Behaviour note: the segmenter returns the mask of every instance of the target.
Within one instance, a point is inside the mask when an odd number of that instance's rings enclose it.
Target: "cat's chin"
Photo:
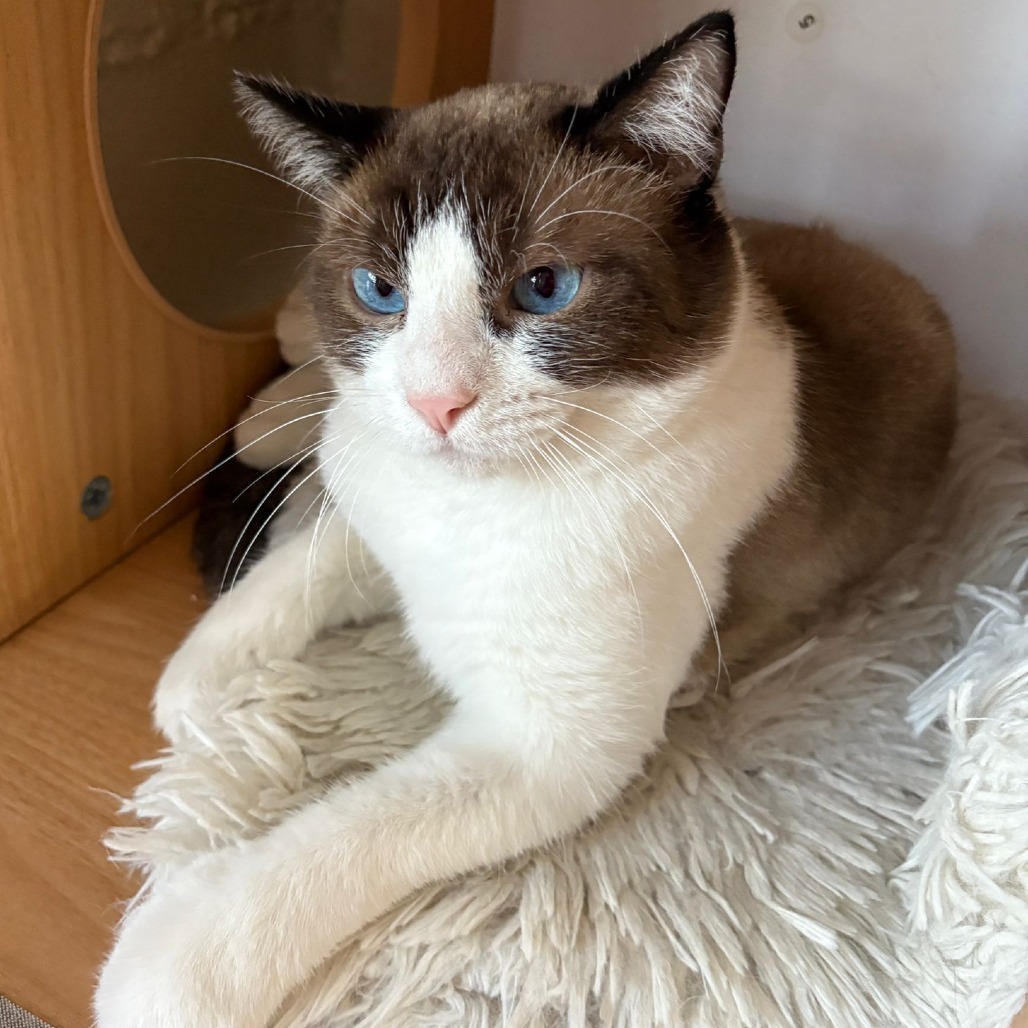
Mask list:
[[[476,446],[465,441],[459,442],[444,438],[433,440],[424,456],[425,461],[438,462],[453,472],[468,477],[495,476],[518,466],[516,459],[501,449]]]
[[[435,455],[435,459],[442,462],[447,468],[459,474],[469,477],[488,476],[495,475],[508,465],[510,459],[500,454],[471,451],[453,445],[439,449]]]

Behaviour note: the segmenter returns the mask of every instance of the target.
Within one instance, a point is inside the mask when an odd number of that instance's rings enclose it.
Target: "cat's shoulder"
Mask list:
[[[956,348],[947,317],[928,289],[914,277],[868,247],[848,241],[827,225],[801,226],[739,218],[734,223],[755,289],[764,289],[792,331],[796,361],[802,477],[852,501],[854,494],[877,498],[882,505],[899,504],[902,494],[930,487],[949,448],[954,430],[956,400]]]
[[[794,329],[807,340],[807,350],[829,350],[835,359],[851,358],[862,364],[874,364],[880,356],[887,356],[894,375],[932,366],[944,377],[952,377],[955,351],[949,323],[937,301],[919,280],[867,246],[844,239],[835,229],[822,223],[805,226],[738,217],[733,223],[740,237],[750,270],[760,279]]]

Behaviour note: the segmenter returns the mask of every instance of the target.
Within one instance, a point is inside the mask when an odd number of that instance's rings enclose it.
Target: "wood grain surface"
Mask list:
[[[493,0],[401,0],[401,16],[393,103],[398,106],[406,106],[449,94],[462,88],[483,83],[488,79],[493,21]]]
[[[203,609],[198,578],[189,562],[189,524],[178,523],[0,647],[0,924],[0,993],[61,1028],[86,1028],[93,979],[119,914],[114,903],[130,895],[135,885],[123,871],[107,862],[100,838],[117,819],[118,796],[128,794],[137,778],[130,765],[154,754],[160,742],[150,726],[149,702],[161,665]]]
[[[95,152],[91,97],[96,68],[88,52],[94,26],[90,0],[0,0],[0,381],[0,638],[4,637],[184,511],[188,498],[169,507],[132,536],[140,521],[189,479],[174,473],[179,464],[231,422],[251,389],[265,380],[277,364],[276,347],[265,330],[265,342],[246,342],[170,317],[147,296],[130,273],[106,224],[91,169]],[[80,496],[88,481],[102,473],[113,481],[115,502],[107,515],[91,522],[80,512]]]

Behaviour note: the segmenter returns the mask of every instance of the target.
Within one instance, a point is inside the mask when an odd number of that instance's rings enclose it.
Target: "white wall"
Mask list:
[[[726,123],[726,159],[722,176],[733,210],[800,221],[824,217],[852,238],[868,241],[921,278],[940,296],[961,341],[964,368],[971,377],[1028,406],[1028,0],[825,0],[821,4],[778,0],[735,0],[740,50],[739,72]],[[558,79],[585,83],[603,78],[715,4],[683,0],[497,0],[492,72],[494,80]],[[810,13],[816,26],[802,31],[797,23]]]

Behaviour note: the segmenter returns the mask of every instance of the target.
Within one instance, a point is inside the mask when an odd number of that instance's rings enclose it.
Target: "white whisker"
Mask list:
[[[555,403],[582,411],[615,425],[639,439],[661,456],[666,458],[667,456],[653,441],[616,418],[606,415],[592,408],[561,399],[551,395],[545,397]]]
[[[266,406],[245,418],[241,419],[229,428],[218,434],[179,465],[172,473],[173,478],[201,454],[220,440],[233,433],[240,427],[259,417],[265,416],[272,411],[289,404],[307,404],[335,395],[335,390],[325,390],[320,392],[306,394],[296,397],[290,397],[280,401],[263,400],[259,397],[250,398],[252,403],[264,403]]]
[[[239,533],[226,562],[218,592],[224,593],[228,574],[233,565],[233,559],[242,541],[246,536],[247,530],[254,521],[267,499],[272,496],[276,488],[289,477],[302,462],[302,458],[293,463],[276,481],[250,515]],[[231,588],[235,587],[241,570],[245,565],[247,557],[264,530],[281,508],[303,483],[318,472],[317,467],[306,476],[297,485],[289,490],[283,499],[256,531],[241,557],[232,578]]]
[[[249,171],[285,185],[312,200],[332,213],[344,219],[356,224],[350,216],[329,204],[324,199],[281,176],[241,161],[218,157],[201,155],[162,158],[152,163],[167,163],[191,161],[216,163],[239,168]]]
[[[529,213],[533,210],[538,202],[556,167],[563,152],[572,130],[577,112],[577,107],[572,112],[567,128],[552,162],[549,167],[529,208]],[[515,227],[520,220],[524,209],[524,201],[527,195],[527,182],[526,188],[522,196],[522,201],[514,220]]]
[[[568,424],[564,427],[579,437],[576,441],[559,429],[557,435],[566,443],[576,450],[588,461],[589,457],[587,450],[591,452],[595,460],[608,470],[650,511],[678,549],[686,563],[698,591],[712,634],[718,656],[718,673],[715,690],[720,682],[720,676],[723,665],[723,655],[713,607],[693,562],[666,517],[645,493],[596,448],[598,446],[620,460],[619,455],[609,447],[577,427]]]
[[[215,463],[212,467],[196,477],[176,492],[167,500],[140,521],[128,536],[129,540],[149,521],[199,483],[205,478],[236,458],[239,454],[267,438],[275,432],[301,421],[315,417],[323,417],[329,414],[329,409],[300,416],[281,425],[277,425],[254,440]]]
[[[318,550],[329,528],[338,508],[338,503],[333,491],[336,484],[359,457],[368,455],[367,449],[363,455],[357,450],[344,461],[351,449],[369,434],[365,431],[352,439],[335,457],[333,470],[325,487],[323,500],[313,530],[307,560],[305,594],[308,611],[310,606],[309,589]],[[362,600],[366,600],[350,569],[348,552],[349,520],[344,545],[348,573],[352,585]],[[322,528],[322,523],[326,510],[329,510],[329,515]],[[372,439],[378,437],[376,432]]]
[[[644,621],[640,602],[624,546],[612,518],[599,502],[596,496],[573,463],[558,449],[551,444],[544,442],[538,452],[553,465],[556,474],[572,485],[576,485],[576,494],[587,499],[606,529],[624,571],[627,586],[631,593],[635,609],[638,634],[642,651],[644,647]],[[575,481],[565,478],[552,462],[559,459],[567,474],[573,476]]]
[[[624,212],[595,208],[577,210],[557,215],[539,227],[537,231],[542,232],[551,226],[567,218],[585,215],[596,215],[623,218],[639,225],[655,237],[664,249],[673,255],[672,249],[656,229],[638,217]]]
[[[561,199],[574,189],[586,181],[600,174],[608,174],[612,172],[628,170],[630,166],[622,164],[605,164],[582,175],[563,190],[535,217],[540,221]]]

